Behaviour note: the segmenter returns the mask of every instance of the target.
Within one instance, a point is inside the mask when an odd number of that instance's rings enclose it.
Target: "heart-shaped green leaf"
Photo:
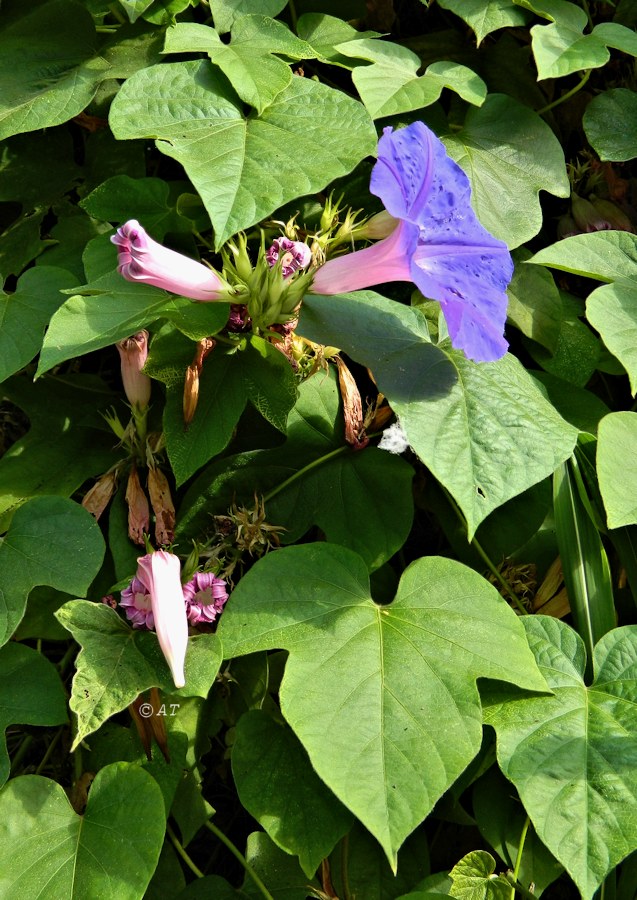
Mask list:
[[[0,459],[0,531],[6,529],[14,512],[28,499],[45,494],[69,496],[88,479],[107,470],[115,461],[112,433],[107,431],[99,412],[113,403],[115,397],[100,379],[90,376],[71,376],[46,379],[34,384],[28,376],[17,375],[0,385],[0,397],[7,399],[24,411],[32,423],[27,434],[11,446]]]
[[[350,828],[353,818],[326,787],[313,770],[302,746],[289,728],[276,722],[262,710],[252,710],[242,716],[237,725],[235,741],[232,750],[232,772],[241,803],[259,821],[275,843],[284,850],[299,857],[299,862],[309,879],[313,876],[323,859],[328,857],[337,842]],[[294,796],[294,804],[290,804],[290,796]]]
[[[461,64],[447,61],[439,61],[431,64],[422,76],[416,75],[421,66],[420,58],[405,47],[389,42],[361,38],[338,44],[335,49],[345,56],[372,62],[371,66],[357,66],[353,72],[353,80],[364,104],[374,119],[416,110],[430,105],[438,100],[444,87],[453,90],[467,102],[480,106],[486,98],[487,90],[485,83],[475,72]]]
[[[637,271],[637,236],[623,231],[605,231],[573,236],[558,242],[534,255],[530,261],[610,283],[594,289],[587,299],[586,310],[588,321],[600,334],[606,346],[620,361],[628,373],[633,394],[637,391],[637,289],[635,282]]]
[[[455,13],[472,28],[476,36],[477,43],[480,44],[487,35],[502,28],[524,25],[529,15],[511,0],[438,0],[440,6]]]
[[[45,656],[26,646],[13,642],[0,648],[0,785],[4,783],[9,775],[10,763],[4,733],[8,725],[21,724],[45,726],[59,725],[67,722],[66,699],[64,689],[57,671]]]
[[[1,27],[0,48],[0,78],[4,86],[0,103],[0,139],[19,133],[57,125],[79,114],[89,104],[110,63],[96,54],[96,33],[91,15],[83,5],[69,0],[53,0],[33,8],[25,7],[26,15]],[[24,54],[25,46],[29,48],[29,54]]]
[[[519,362],[509,355],[494,363],[472,363],[462,353],[433,345],[428,339],[426,323],[421,313],[367,291],[333,297],[310,296],[305,299],[298,331],[319,343],[340,347],[356,360],[371,369],[381,391],[388,397],[414,451],[454,497],[466,517],[470,538],[481,521],[500,505],[551,474],[571,453],[578,433],[560,417]]]
[[[597,469],[599,481],[599,487],[607,514],[608,526],[612,529],[627,525],[637,524],[637,413],[628,411],[610,413],[599,422],[597,453]]]
[[[485,700],[485,720],[497,730],[498,758],[502,771],[515,785],[540,838],[566,868],[586,900],[590,900],[607,874],[627,855],[637,849],[637,820],[635,816],[637,781],[637,626],[628,626],[608,632],[594,648],[595,681],[589,688],[584,682],[585,658],[584,644],[575,631],[560,620],[542,616],[523,618],[530,645],[554,697],[510,698],[493,687],[490,701]]]
[[[626,161],[637,157],[637,136],[632,128],[625,128],[625,123],[634,121],[637,116],[637,95],[634,91],[623,88],[615,88],[595,96],[587,106],[583,118],[583,125],[587,138],[599,156],[601,160]]]
[[[518,619],[489,583],[461,564],[442,558],[422,558],[404,572],[395,600],[388,606],[377,606],[370,597],[366,565],[355,553],[333,545],[317,544],[282,549],[262,558],[240,581],[218,628],[228,658],[274,647],[291,651],[281,688],[281,709],[304,746],[317,773],[380,842],[394,867],[398,848],[477,753],[481,742],[481,708],[475,680],[480,677],[501,679],[539,692],[546,688],[533,663]]]
[[[44,341],[37,372],[38,376],[65,360],[108,346],[136,332],[160,318],[165,318],[196,340],[215,333],[226,323],[229,311],[227,303],[196,303],[185,298],[175,297],[163,290],[144,284],[126,281],[116,272],[111,272],[78,289],[76,293],[64,302],[53,316]]]
[[[282,23],[264,15],[243,15],[232,24],[230,44],[222,42],[217,32],[212,27],[191,23],[180,23],[168,31],[165,49],[166,53],[195,52],[205,52],[226,76],[241,99],[254,107],[261,113],[292,80],[293,74],[287,62],[279,59],[279,55],[298,60],[314,58],[315,54],[311,45],[298,38]]]
[[[0,644],[5,644],[12,635],[24,614],[28,595],[35,585],[47,585],[64,592],[81,596],[85,594],[100,566],[104,553],[104,542],[99,528],[90,514],[75,502],[57,497],[42,497],[31,500],[15,513],[10,529],[0,545]]]
[[[77,658],[70,707],[77,717],[78,725],[73,747],[77,747],[85,737],[95,731],[111,716],[124,709],[143,691],[151,687],[158,687],[177,696],[206,696],[221,664],[221,649],[216,635],[202,634],[190,638],[186,660],[186,686],[179,691],[175,690],[171,675],[154,633],[132,629],[108,606],[99,603],[77,600],[67,603],[56,612],[56,617],[82,647]]]
[[[282,204],[321,189],[337,177],[348,174],[365,156],[376,152],[376,134],[368,114],[360,103],[312,79],[295,77],[259,117],[244,117],[240,102],[225,79],[206,60],[153,66],[137,73],[125,83],[111,106],[110,125],[117,139],[156,138],[158,148],[182,164],[202,198],[214,226],[216,247],[220,247],[230,236],[268,216]]]
[[[562,148],[553,132],[537,114],[504,94],[490,94],[480,109],[470,108],[461,131],[441,136],[449,153],[468,175],[472,185],[472,205],[481,222],[490,232],[513,248],[532,238],[541,229],[542,217],[538,194],[541,189],[560,197],[569,197],[570,189]]]
[[[81,817],[74,812],[62,787],[49,779],[33,775],[19,777],[7,784],[0,794],[0,895],[31,897],[42,896],[83,900],[91,898],[112,897],[121,900],[140,900],[157,864],[165,833],[165,812],[161,791],[155,780],[140,767],[126,763],[115,763],[100,770],[92,783],[85,812]]]
[[[65,270],[47,266],[39,266],[29,270],[21,277],[13,294],[0,293],[0,383],[30,362],[40,349],[46,328],[52,315],[64,301],[64,295],[59,291],[71,287],[75,282],[73,275]]]

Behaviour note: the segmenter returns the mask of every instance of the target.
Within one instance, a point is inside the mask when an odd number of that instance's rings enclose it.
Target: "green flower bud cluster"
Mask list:
[[[235,302],[247,305],[248,312],[255,330],[262,331],[275,324],[284,324],[295,318],[301,301],[309,289],[312,282],[312,273],[299,271],[284,278],[282,259],[272,266],[268,263],[263,237],[255,265],[251,262],[247,247],[247,239],[245,234],[239,234],[234,240],[228,243],[222,252],[224,278],[229,281],[238,292]]]

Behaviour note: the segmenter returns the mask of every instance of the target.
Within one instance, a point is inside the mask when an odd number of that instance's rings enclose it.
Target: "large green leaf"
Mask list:
[[[185,298],[175,297],[163,290],[144,284],[127,281],[116,272],[109,272],[87,285],[81,287],[63,303],[53,316],[43,344],[37,376],[63,361],[111,345],[161,318],[174,322],[178,328],[196,340],[215,333],[226,323],[228,315],[228,305],[224,303],[196,303]]]
[[[343,453],[317,467],[310,464],[307,473],[298,468],[298,479],[288,484],[275,484],[266,494],[266,507],[270,521],[286,526],[280,540],[285,544],[293,543],[303,536],[314,523],[321,528],[329,541],[352,549],[364,559],[372,571],[379,568],[399,550],[407,538],[412,525],[413,511],[412,487],[413,468],[399,457],[370,446],[362,452],[343,448]],[[261,461],[256,455],[253,462],[258,469]],[[284,448],[289,452],[293,449],[291,445]],[[275,450],[268,457],[275,459]]]
[[[412,467],[403,459],[372,447],[356,452],[344,443],[342,419],[339,410],[339,392],[334,378],[319,372],[300,385],[298,401],[288,417],[286,443],[275,449],[242,453],[218,461],[205,469],[192,485],[180,509],[178,529],[181,539],[194,537],[210,528],[210,515],[225,514],[233,502],[253,507],[255,493],[264,496],[267,522],[285,527],[280,539],[285,544],[297,541],[314,525],[319,525],[329,541],[348,547],[361,555],[371,570],[379,567],[398,551],[408,536],[413,518]]]
[[[431,64],[422,76],[416,75],[422,64],[419,57],[406,48],[394,43],[369,39],[357,39],[335,45],[335,49],[345,56],[372,62],[370,66],[357,66],[353,72],[353,81],[365,106],[374,119],[416,110],[430,105],[437,101],[445,87],[454,91],[466,101],[479,106],[485,101],[487,91],[485,83],[475,72],[461,64],[447,61],[439,61]]]
[[[281,689],[281,711],[305,747],[318,774],[380,842],[394,867],[398,848],[477,753],[481,742],[481,711],[475,680],[480,677],[501,679],[531,690],[545,689],[532,662],[518,618],[479,574],[445,558],[422,558],[411,565],[403,575],[393,604],[379,607],[370,597],[366,565],[355,553],[333,545],[317,544],[281,549],[261,559],[240,581],[218,627],[226,656],[231,657],[274,647],[290,650]]]
[[[623,162],[637,157],[637,136],[632,128],[626,128],[626,123],[634,121],[637,116],[637,95],[634,91],[624,88],[615,88],[597,95],[587,106],[583,118],[583,125],[587,138],[601,159]]]
[[[611,413],[604,417],[599,424],[597,452],[597,469],[599,480],[599,487],[607,514],[608,527],[612,529],[627,525],[637,524],[637,416],[636,412],[623,411]]]
[[[213,28],[193,23],[180,23],[168,31],[165,48],[166,53],[195,52],[205,52],[226,76],[241,99],[257,109],[260,114],[292,80],[293,74],[288,63],[279,59],[279,55],[298,60],[314,58],[315,54],[311,46],[298,38],[282,23],[263,15],[243,15],[232,24],[230,44],[224,43]]]
[[[127,175],[121,174],[112,177],[103,182],[78,204],[91,216],[104,221],[122,223],[129,219],[138,219],[155,240],[162,241],[167,231],[191,231],[191,223],[177,214],[170,200],[170,186],[167,182],[157,178],[132,178]],[[113,261],[115,256],[112,249]]]
[[[64,689],[59,674],[51,662],[43,654],[13,641],[0,649],[0,785],[4,784],[9,775],[10,765],[4,734],[7,727],[13,724],[22,724],[44,726],[61,725],[67,721],[66,700]]]
[[[482,224],[492,233],[513,248],[532,238],[541,228],[542,216],[538,195],[541,189],[560,197],[569,197],[570,190],[562,148],[554,134],[538,115],[505,95],[491,94],[480,109],[470,108],[461,131],[441,136],[449,153],[468,175],[472,185],[472,205]]]
[[[274,17],[286,7],[288,0],[211,0],[210,7],[216,28],[219,33],[228,33],[237,19],[245,15],[260,14]]]
[[[241,803],[262,826],[277,845],[287,852],[298,856],[300,864],[309,879],[313,876],[323,859],[329,855],[337,842],[350,828],[353,818],[326,787],[313,770],[303,748],[291,730],[284,725],[276,722],[262,710],[252,710],[242,716],[237,725],[232,751],[232,772]]]
[[[296,399],[296,379],[288,359],[270,343],[256,335],[250,335],[236,352],[225,352],[222,344],[206,357],[200,379],[197,409],[188,429],[184,429],[183,402],[185,369],[191,363],[194,352],[192,343],[178,337],[173,330],[168,330],[155,338],[146,371],[167,385],[167,400],[164,412],[164,428],[168,453],[178,485],[183,483],[198,469],[226,447],[232,436],[237,422],[249,400],[265,419],[281,431],[285,431],[288,414]]]
[[[531,261],[537,263],[610,283],[596,289],[588,297],[586,307],[588,320],[600,334],[606,346],[620,361],[628,373],[633,393],[637,391],[637,292],[635,281],[637,273],[637,236],[623,231],[605,231],[573,236],[563,240],[535,254]]]
[[[116,897],[120,900],[140,900],[152,876],[162,847],[165,830],[165,813],[161,790],[153,778],[137,765],[120,762],[108,766],[98,772],[91,786],[86,809],[82,816],[76,815],[61,785],[40,776],[28,775],[14,779],[0,792],[0,893],[5,897],[63,897],[69,900],[95,900],[106,897]]]
[[[367,291],[335,297],[306,297],[298,330],[314,341],[343,348],[350,356],[372,370],[381,391],[387,396],[415,452],[456,500],[466,517],[470,538],[481,521],[494,509],[552,473],[571,453],[578,433],[560,417],[519,362],[510,355],[495,363],[472,363],[460,352],[434,346],[428,340],[425,320],[421,313]]]
[[[485,699],[485,720],[496,729],[498,740],[498,759],[503,772],[514,784],[541,840],[566,868],[586,900],[590,899],[609,871],[637,847],[637,690],[637,627],[617,628],[605,635],[594,649],[595,682],[588,688],[584,682],[585,652],[581,639],[568,625],[552,617],[528,617],[523,618],[530,645],[554,697],[511,698],[495,690],[490,702]]]
[[[580,70],[597,68],[606,64],[610,57],[609,47],[637,56],[637,36],[634,31],[618,23],[608,22],[600,23],[585,35],[584,30],[589,24],[586,11],[573,3],[562,0],[519,0],[519,5],[531,9],[539,15],[552,21],[550,25],[536,25],[531,30],[533,51],[538,69],[538,80],[563,77]]]
[[[87,480],[107,470],[118,459],[114,452],[115,437],[107,430],[99,411],[108,408],[116,397],[106,389],[102,381],[92,376],[77,376],[66,378],[47,378],[35,384],[24,376],[14,376],[0,386],[0,397],[12,402],[28,415],[31,425],[27,434],[11,446],[0,459],[0,531],[7,527],[14,511],[29,498],[45,494],[69,496]]]
[[[30,362],[40,349],[46,328],[52,315],[66,298],[59,291],[71,287],[75,281],[74,276],[65,270],[46,266],[41,266],[29,270],[21,277],[13,294],[0,293],[0,383]]]
[[[190,638],[186,660],[186,686],[176,692],[171,675],[154,633],[132,629],[110,606],[83,600],[74,600],[57,610],[56,617],[83,648],[77,658],[70,707],[77,717],[77,731],[73,746],[77,747],[85,737],[95,731],[111,716],[124,709],[143,691],[156,686],[178,697],[200,696],[205,698],[221,664],[221,649],[216,635],[202,634]]]
[[[319,12],[303,14],[298,21],[297,34],[311,45],[319,61],[351,69],[357,65],[349,58],[343,55],[336,49],[338,45],[349,41],[376,38],[382,36],[376,31],[358,31],[341,18]]]
[[[4,27],[0,40],[0,78],[4,86],[0,103],[0,139],[19,133],[60,124],[80,113],[89,103],[110,64],[96,54],[96,35],[92,17],[83,5],[69,0],[53,0],[32,10],[26,6],[24,16]]]
[[[529,251],[521,249],[514,254],[515,266],[513,277],[507,291],[509,300],[507,318],[525,335],[552,352],[556,349],[561,331],[563,315],[560,293],[554,282],[552,275],[547,271],[538,267],[529,266],[525,264],[531,255]]]
[[[66,593],[84,596],[100,566],[104,553],[104,542],[98,526],[88,512],[72,501],[57,497],[42,497],[33,500],[16,512],[9,531],[0,545],[0,645],[7,642],[24,615],[28,594],[36,585],[48,585]]]
[[[125,83],[111,106],[110,121],[113,132],[118,139],[156,138],[158,149],[182,163],[203,200],[214,227],[216,246],[220,247],[231,235],[263,219],[284,203],[322,189],[335,178],[349,173],[363,157],[375,152],[376,134],[368,114],[360,103],[312,79],[295,77],[259,117],[244,117],[240,102],[226,81],[206,60],[153,66],[137,73]]]
[[[453,12],[465,21],[474,31],[478,45],[489,34],[502,28],[524,25],[529,16],[511,0],[438,0],[440,6]]]

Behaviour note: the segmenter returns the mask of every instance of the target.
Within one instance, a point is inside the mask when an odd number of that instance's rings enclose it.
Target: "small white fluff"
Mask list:
[[[407,438],[399,422],[397,421],[386,429],[378,445],[379,448],[387,451],[393,454],[400,454],[407,450],[409,446]]]

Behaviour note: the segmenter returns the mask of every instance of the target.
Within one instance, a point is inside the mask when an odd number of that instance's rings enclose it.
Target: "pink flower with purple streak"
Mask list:
[[[310,249],[304,242],[298,241],[292,241],[284,236],[275,239],[266,253],[266,259],[271,268],[281,259],[283,277],[287,278],[300,269],[306,268],[310,263],[312,259],[312,254]]]
[[[466,173],[447,155],[444,145],[422,122],[415,122],[401,130],[385,129],[378,146],[378,160],[372,172],[370,190],[382,200],[388,212],[399,220],[396,228],[389,236],[369,247],[328,261],[315,274],[312,291],[318,294],[340,294],[391,281],[413,281],[425,297],[440,301],[453,347],[463,350],[468,357],[479,362],[498,360],[505,354],[508,345],[503,335],[507,309],[506,289],[513,273],[513,262],[505,244],[495,238],[481,225],[471,207],[471,188]]]
[[[132,622],[133,628],[154,630],[154,620],[151,597],[150,593],[138,577],[134,577],[130,585],[121,592],[120,606],[124,608],[128,620]]]
[[[194,575],[192,579],[183,586],[183,590],[189,622],[194,625],[199,624],[211,624],[218,618],[228,598],[226,582],[212,573],[201,572]]]

